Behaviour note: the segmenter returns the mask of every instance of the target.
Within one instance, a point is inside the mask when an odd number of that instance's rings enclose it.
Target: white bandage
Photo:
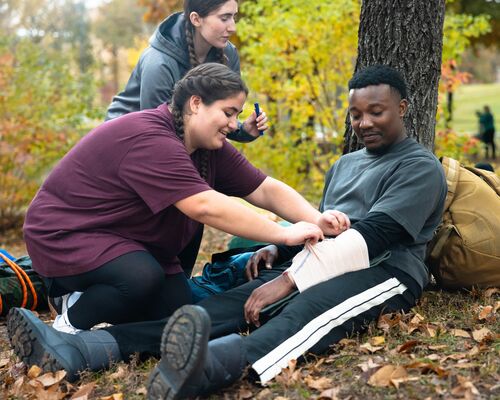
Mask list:
[[[362,235],[354,229],[349,229],[344,232],[333,239],[327,239],[314,245],[306,245],[303,250],[296,255],[293,259],[292,264],[286,271],[294,281],[300,293],[310,287],[345,273],[364,269],[369,267],[369,258],[367,245]]]

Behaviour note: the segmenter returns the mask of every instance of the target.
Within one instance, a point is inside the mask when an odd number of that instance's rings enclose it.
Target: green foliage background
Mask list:
[[[269,117],[271,129],[264,137],[248,145],[241,145],[242,150],[250,160],[269,174],[288,183],[313,201],[319,201],[324,174],[335,159],[339,157],[344,125],[347,94],[344,88],[352,73],[357,49],[357,29],[359,22],[359,2],[355,0],[335,0],[327,2],[319,0],[260,0],[256,1],[245,1],[241,6],[241,12],[244,16],[238,24],[238,36],[242,42],[241,51],[244,77],[252,91],[248,104],[258,100]]]
[[[142,1],[128,0],[113,0],[104,4],[92,20],[81,0],[9,0],[1,7],[0,24],[0,225],[0,231],[20,223],[26,208],[47,173],[84,133],[101,122],[106,104],[99,102],[97,87],[112,82],[117,86],[120,64],[124,65],[123,50],[129,48],[136,53],[134,37],[148,31],[141,18],[142,10],[131,7]],[[271,127],[262,138],[250,144],[237,144],[241,151],[257,166],[270,175],[286,182],[317,204],[319,200],[325,172],[341,153],[347,105],[346,85],[352,74],[357,50],[357,37],[361,0],[241,0],[237,42],[242,59],[242,73],[251,91],[245,113],[251,113],[255,100],[268,115]],[[462,53],[490,30],[491,17],[476,12],[473,16],[461,13],[461,8],[449,7],[445,19],[443,61],[457,60],[458,67]],[[450,155],[463,160],[470,154],[478,151],[477,143],[452,130],[437,132],[435,152],[439,155]],[[111,49],[110,61],[105,61],[95,47],[99,37],[101,48]],[[457,76],[443,76],[442,80],[455,85]],[[437,119],[444,118],[443,106],[439,107]],[[448,0],[447,5],[455,6],[460,2]],[[443,84],[440,92],[445,93],[446,89]]]
[[[94,84],[91,73],[81,73],[72,60],[70,52],[62,52],[41,47],[29,40],[16,37],[1,37],[0,42],[0,227],[4,229],[18,224],[23,215],[24,210],[31,200],[45,175],[53,165],[58,160],[67,152],[86,129],[90,118],[94,116],[92,104]]]

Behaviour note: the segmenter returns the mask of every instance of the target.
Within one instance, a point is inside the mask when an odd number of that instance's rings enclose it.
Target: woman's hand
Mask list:
[[[243,122],[243,129],[249,134],[257,138],[260,134],[260,131],[266,131],[269,127],[267,124],[268,120],[267,116],[265,112],[261,112],[257,118],[255,111]]]
[[[271,269],[274,262],[278,256],[278,248],[274,245],[270,245],[265,247],[264,247],[253,253],[253,254],[248,261],[245,268],[245,274],[248,280],[250,281],[257,278],[260,269],[264,268]]]
[[[325,235],[330,236],[337,236],[341,233],[350,228],[351,223],[348,216],[340,211],[334,210],[328,210],[324,211],[318,221],[318,225],[322,230]]]
[[[322,230],[315,224],[307,222],[301,221],[294,224],[283,228],[284,236],[282,243],[289,246],[302,244],[309,240],[311,244],[316,244],[320,240],[325,239]]]
[[[283,274],[278,277],[254,290],[244,305],[244,313],[245,319],[248,324],[252,324],[259,328],[260,325],[259,317],[262,309],[268,305],[272,304],[293,292],[296,288],[294,282],[285,274]]]

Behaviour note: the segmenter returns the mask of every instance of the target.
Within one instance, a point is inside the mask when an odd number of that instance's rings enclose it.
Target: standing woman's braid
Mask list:
[[[188,47],[189,58],[190,64],[192,68],[198,66],[200,63],[196,56],[194,45],[194,27],[189,18],[190,12],[196,12],[199,16],[203,18],[215,11],[229,0],[185,0],[184,3],[185,31],[186,39]],[[227,65],[228,58],[225,54],[223,49],[215,49],[217,56],[217,61],[221,64]]]
[[[185,131],[184,130],[184,116],[187,111],[186,104],[192,96],[199,96],[205,106],[209,106],[215,102],[235,96],[243,92],[247,95],[248,90],[240,75],[224,65],[216,63],[204,63],[192,69],[186,74],[184,78],[177,82],[174,89],[171,106],[174,119],[174,124],[177,136],[184,142]],[[206,181],[208,174],[209,150],[199,149],[202,153],[199,173]]]

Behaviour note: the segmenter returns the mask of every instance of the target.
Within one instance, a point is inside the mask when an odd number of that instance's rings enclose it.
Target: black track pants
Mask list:
[[[328,346],[353,333],[361,330],[371,321],[376,320],[381,313],[403,310],[408,311],[414,304],[421,291],[413,279],[397,269],[379,266],[346,274],[315,286],[298,295],[276,316],[254,331],[244,338],[248,361],[264,381],[271,379],[292,359],[297,358],[303,353],[309,351],[320,353],[326,350]],[[209,297],[198,304],[208,311],[212,321],[211,338],[248,330],[244,318],[243,307],[248,297],[254,289],[279,275],[289,265],[284,265],[275,269],[262,271],[259,278],[219,295]],[[162,332],[167,320],[162,320],[127,324],[106,328],[116,339],[124,360],[137,351],[143,356],[160,356],[160,344]]]

